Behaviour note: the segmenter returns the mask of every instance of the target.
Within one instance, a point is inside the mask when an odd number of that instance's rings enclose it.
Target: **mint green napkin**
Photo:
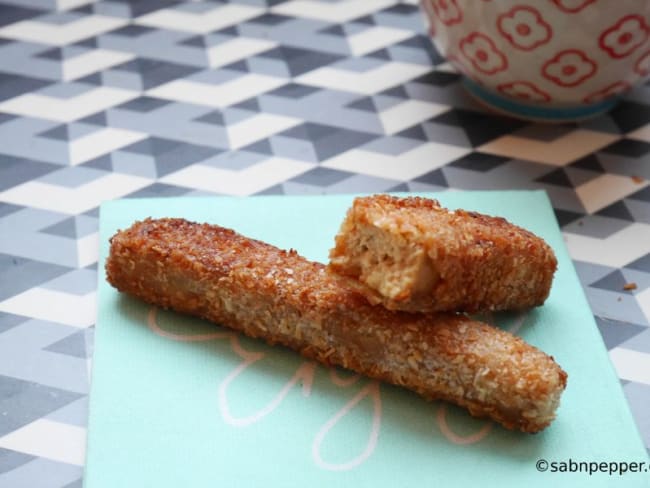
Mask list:
[[[222,327],[169,312],[159,311],[116,291],[104,281],[103,266],[110,236],[139,218],[171,216],[218,224],[283,248],[294,248],[307,258],[324,262],[352,196],[132,199],[109,202],[101,206],[101,244],[98,323],[96,328],[85,482],[86,488],[117,487],[352,487],[479,486],[483,487],[524,486],[650,486],[650,472],[618,474],[559,471],[581,469],[576,463],[647,462],[647,457],[562,239],[546,194],[539,192],[451,192],[435,195],[444,205],[500,215],[541,235],[555,249],[560,265],[547,304],[524,314],[498,314],[494,319],[499,326],[513,330],[552,356],[570,375],[555,422],[537,436],[513,432],[469,416],[463,410],[438,402],[430,403],[405,390],[304,361],[299,355],[280,347],[273,348],[230,332]]]

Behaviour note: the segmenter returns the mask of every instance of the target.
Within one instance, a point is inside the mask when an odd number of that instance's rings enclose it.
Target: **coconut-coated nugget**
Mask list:
[[[293,251],[284,251],[268,244],[241,236],[232,230],[213,225],[192,223],[181,219],[147,219],[115,234],[110,241],[110,254],[106,263],[107,279],[116,288],[154,305],[205,318],[272,344],[281,344],[326,365],[338,365],[368,376],[411,389],[428,399],[444,399],[466,408],[475,416],[488,417],[511,429],[536,432],[546,427],[554,417],[567,376],[551,357],[509,333],[461,315],[447,314],[415,314],[391,311],[370,305],[351,280],[330,273],[323,264],[308,261]]]
[[[330,253],[330,268],[334,271],[355,279],[364,285],[364,293],[372,304],[380,303],[389,309],[416,312],[451,311],[472,313],[489,311],[525,309],[543,304],[549,294],[557,262],[551,247],[538,236],[501,218],[462,210],[449,210],[441,207],[437,201],[418,197],[402,198],[386,195],[355,198],[335,240],[335,246]]]

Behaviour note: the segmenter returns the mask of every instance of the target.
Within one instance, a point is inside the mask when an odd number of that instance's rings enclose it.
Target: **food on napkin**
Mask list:
[[[568,376],[551,357],[509,333],[463,315],[447,313],[406,313],[371,305],[360,292],[357,282],[330,272],[325,265],[307,260],[292,250],[286,251],[215,225],[191,223],[182,219],[146,219],[112,236],[106,267],[108,281],[119,290],[155,305],[204,318],[274,344],[280,344],[327,365],[336,365],[413,390],[427,399],[443,399],[467,408],[472,415],[491,418],[507,428],[538,433],[553,421]]]
[[[380,303],[389,309],[416,312],[449,311],[472,313],[490,311],[525,309],[543,304],[549,293],[557,261],[552,249],[540,237],[501,218],[460,210],[449,210],[442,207],[434,200],[415,197],[401,198],[385,195],[355,198],[336,237],[335,246],[330,253],[330,268],[337,273],[356,279],[364,285],[364,294],[374,304]]]

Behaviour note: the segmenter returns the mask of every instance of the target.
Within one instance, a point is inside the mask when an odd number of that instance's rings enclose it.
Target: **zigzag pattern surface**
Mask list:
[[[200,195],[310,194],[468,189],[543,189],[548,192],[605,342],[646,444],[650,449],[650,140],[650,88],[644,85],[628,95],[611,113],[584,123],[547,126],[513,120],[488,113],[464,94],[457,75],[441,58],[427,36],[415,0],[243,0],[191,2],[172,0],[2,0],[0,7],[0,353],[0,486],[81,487],[82,481],[89,369],[96,304],[98,205],[105,200],[126,197]]]

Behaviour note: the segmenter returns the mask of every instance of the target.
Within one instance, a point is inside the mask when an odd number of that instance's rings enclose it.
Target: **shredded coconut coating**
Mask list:
[[[491,418],[508,428],[535,433],[546,427],[554,417],[567,376],[551,357],[509,333],[461,315],[447,314],[417,314],[389,311],[382,307],[370,305],[352,280],[330,273],[323,264],[308,261],[293,250],[285,251],[219,226],[193,223],[180,219],[147,219],[111,237],[110,254],[106,263],[107,279],[116,288],[152,304],[201,317],[273,344],[281,344],[326,365],[338,365],[368,376],[411,389],[428,399],[443,399],[467,408],[472,415]]]
[[[543,304],[549,294],[557,261],[552,249],[538,236],[501,218],[460,210],[449,210],[441,207],[437,201],[418,197],[400,198],[386,195],[355,198],[335,240],[335,246],[330,253],[330,269],[363,283],[365,296],[374,304],[381,303],[388,309],[418,312],[451,311],[472,313],[489,311],[525,309]]]

